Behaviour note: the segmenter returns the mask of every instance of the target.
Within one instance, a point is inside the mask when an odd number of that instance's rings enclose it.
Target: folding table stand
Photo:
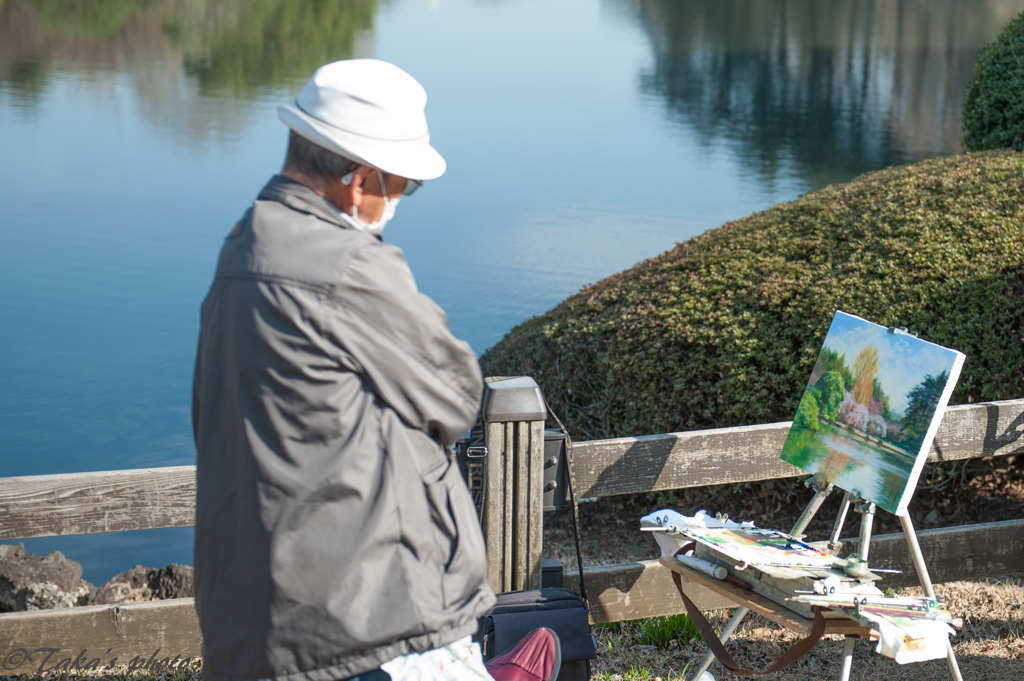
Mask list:
[[[726,597],[739,605],[734,614],[719,638],[723,645],[729,640],[749,612],[753,611],[797,633],[807,636],[812,629],[812,620],[790,610],[756,593],[713,578],[691,569],[672,556],[660,561],[678,576],[675,582],[683,597],[682,581],[694,582]],[[830,552],[840,547],[838,540],[851,504],[856,502],[859,511],[863,513],[856,559],[866,574],[875,504],[854,498],[850,492],[846,492],[828,543]],[[877,641],[877,632],[837,611],[824,610],[825,633],[844,634],[845,640],[840,681],[849,681],[854,643],[858,637]],[[805,483],[816,492],[789,534],[803,539],[803,533],[833,488],[832,484],[817,475]],[[927,596],[934,598],[935,594],[909,513],[904,513],[900,518],[911,556],[921,584]],[[954,681],[963,681],[951,643],[947,641],[947,662]],[[714,652],[708,652],[690,678],[697,679],[707,670],[715,658]]]

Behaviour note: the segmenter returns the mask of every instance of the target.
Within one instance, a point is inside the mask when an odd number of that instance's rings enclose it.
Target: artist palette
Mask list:
[[[833,557],[815,547],[776,530],[696,530],[686,529],[680,534],[695,541],[694,556],[724,567],[728,576],[744,583],[754,592],[805,617],[813,617],[813,604],[790,601],[797,592],[814,592],[815,582],[823,582],[827,579],[838,593],[854,591],[881,579],[880,575],[870,572],[862,579],[853,578],[844,571],[845,559]]]

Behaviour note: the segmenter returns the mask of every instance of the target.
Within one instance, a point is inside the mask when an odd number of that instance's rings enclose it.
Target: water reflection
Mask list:
[[[200,140],[211,132],[229,133],[244,121],[248,107],[241,102],[298,88],[314,69],[325,63],[366,53],[376,11],[376,0],[322,0],[318,2],[294,2],[287,0],[73,0],[13,0],[0,3],[0,96],[6,95],[23,114],[33,116],[50,81],[62,72],[71,72],[101,94],[113,87],[108,74],[114,71],[128,76],[146,119],[165,129]]]
[[[640,74],[641,90],[663,100],[669,119],[697,131],[705,144],[720,140],[730,140],[758,179],[770,186],[787,166],[814,188],[868,171],[960,150],[962,98],[981,47],[996,36],[1003,25],[1024,7],[1020,0],[755,0],[617,0],[617,9],[638,19],[650,37],[654,55],[654,65]]]
[[[795,426],[789,433],[784,448],[784,459],[809,473],[820,474],[843,489],[854,491],[889,511],[895,513],[906,488],[914,467],[915,458],[889,445],[875,441],[850,429],[840,428],[822,421],[818,431]]]
[[[616,21],[634,19],[643,27],[653,49],[653,63],[638,74],[641,92],[663,102],[668,119],[694,132],[706,148],[723,141],[732,145],[758,183],[771,191],[782,175],[796,176],[809,188],[843,180],[869,170],[959,151],[962,96],[981,48],[1024,6],[1024,0],[733,0],[605,0]],[[26,115],[33,115],[53,75],[65,68],[103,91],[101,72],[117,71],[129,75],[145,117],[162,129],[196,140],[237,130],[246,120],[249,108],[234,103],[294,90],[319,65],[337,59],[370,54],[377,0],[324,0],[317,2],[270,0],[10,0],[0,3],[0,92]]]
[[[163,25],[164,32],[175,46],[184,53],[184,72],[195,78],[204,94],[247,97],[283,86],[301,85],[315,69],[326,63],[353,56],[357,37],[372,28],[376,7],[376,0],[323,0],[316,2],[295,2],[291,0],[210,0],[202,2],[189,2],[170,11]]]

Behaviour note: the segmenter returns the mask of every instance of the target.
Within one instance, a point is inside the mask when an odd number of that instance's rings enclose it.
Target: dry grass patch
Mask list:
[[[6,676],[0,675],[0,681],[35,681],[39,680],[52,681],[202,681],[202,663],[198,659],[176,669],[163,669],[156,671],[141,670],[129,671],[129,665],[118,665],[112,668],[103,669],[96,673],[83,670],[64,671],[39,674],[29,674],[17,676]]]
[[[958,582],[937,586],[938,595],[949,604],[951,610],[965,619],[964,630],[955,638],[955,648],[965,681],[1020,681],[1024,676],[1024,575],[1013,578],[975,582]],[[593,676],[594,681],[636,681],[686,679],[688,670],[696,666],[706,650],[699,638],[687,641],[693,631],[683,630],[681,637],[665,642],[663,647],[648,644],[651,629],[640,622],[624,622],[595,627],[599,648]],[[759,616],[750,616],[730,643],[729,650],[742,665],[765,668],[798,638]],[[950,678],[943,660],[902,666],[873,652],[873,645],[857,642],[852,679],[859,681],[930,681]],[[1,681],[201,681],[201,665],[197,660],[185,669],[129,673],[124,665],[94,675],[80,671],[20,676],[0,676]],[[769,681],[805,681],[838,678],[843,645],[842,637],[830,636],[824,638],[809,655],[782,672],[761,677]],[[719,630],[727,621],[730,611],[707,612],[708,620]],[[719,681],[739,678],[727,672],[716,662],[710,670]],[[905,589],[900,593],[919,594],[920,589]]]
[[[1024,577],[978,582],[959,582],[936,586],[938,596],[948,603],[951,610],[965,619],[965,627],[953,642],[965,680],[1018,681],[1024,677]],[[594,678],[600,681],[643,681],[649,679],[686,679],[688,671],[698,664],[707,649],[699,639],[688,643],[673,641],[663,648],[638,642],[639,622],[626,622],[596,628],[600,647]],[[764,669],[799,637],[758,616],[750,616],[729,645],[730,651],[740,664]],[[907,665],[900,665],[873,652],[874,645],[859,640],[856,646],[852,678],[858,681],[930,681],[951,678],[944,660]],[[810,654],[782,672],[760,677],[769,680],[801,681],[838,678],[843,645],[842,636],[828,636],[823,639]],[[720,630],[731,611],[706,613],[711,624]],[[718,680],[737,678],[715,662],[710,670]],[[920,589],[904,589],[901,593],[920,594]]]

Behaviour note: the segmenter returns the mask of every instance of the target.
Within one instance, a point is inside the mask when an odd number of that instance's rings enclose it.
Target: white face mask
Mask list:
[[[353,215],[339,211],[339,215],[344,223],[351,227],[360,231],[364,231],[379,237],[387,223],[393,218],[401,197],[392,199],[388,197],[383,174],[377,170],[383,197],[385,204],[383,212],[379,219],[372,223],[368,223],[358,218],[358,207],[352,206]],[[341,179],[342,184],[347,186],[351,184],[355,171],[345,174]]]

